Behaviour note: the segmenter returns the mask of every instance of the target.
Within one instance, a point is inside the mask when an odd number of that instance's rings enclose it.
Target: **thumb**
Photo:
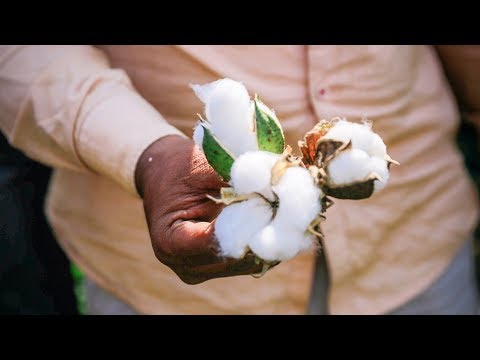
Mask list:
[[[190,174],[196,181],[199,185],[199,187],[208,190],[218,190],[222,187],[227,187],[230,185],[222,179],[210,165],[207,160],[204,153],[196,145],[192,153],[191,166],[191,170]]]

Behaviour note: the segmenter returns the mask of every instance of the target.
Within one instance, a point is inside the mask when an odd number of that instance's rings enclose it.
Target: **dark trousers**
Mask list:
[[[69,270],[69,262],[55,240],[44,215],[43,204],[51,170],[28,159],[20,153],[11,148],[0,133],[0,314],[77,314],[76,301],[73,291],[72,280]]]

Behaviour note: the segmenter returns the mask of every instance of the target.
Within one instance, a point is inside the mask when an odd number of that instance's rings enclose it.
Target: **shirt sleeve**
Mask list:
[[[105,55],[102,51],[91,46],[0,46],[0,129],[12,145],[34,159],[50,166],[77,171],[90,171],[110,178],[134,196],[138,196],[134,179],[135,168],[140,155],[151,143],[164,136],[173,134],[186,136],[172,126],[144,99],[137,93],[124,70],[111,68]]]

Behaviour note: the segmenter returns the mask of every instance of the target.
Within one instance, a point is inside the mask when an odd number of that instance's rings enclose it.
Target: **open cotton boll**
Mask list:
[[[251,151],[243,154],[236,159],[231,169],[231,182],[237,194],[241,195],[258,192],[266,196],[271,200],[273,200],[271,190],[271,170],[274,165],[281,156],[281,155],[263,151]]]
[[[202,85],[196,84],[190,84],[190,86],[194,92],[197,97],[204,103],[207,103],[214,92],[220,84],[225,82],[225,80],[230,81],[230,79],[218,79],[220,80],[213,81],[213,82]]]
[[[371,159],[366,152],[358,149],[348,149],[340,153],[332,160],[328,164],[327,170],[329,177],[329,183],[337,185],[346,184],[350,184],[356,182],[363,181],[372,171],[370,160]]]
[[[251,250],[258,256],[264,260],[269,261],[284,261],[295,257],[298,253],[311,247],[314,242],[313,236],[305,233],[305,231],[294,230],[274,220],[271,224],[265,227],[258,233],[252,237],[248,244]]]
[[[372,133],[370,144],[369,148],[367,149],[367,153],[371,156],[377,157],[381,159],[385,159],[386,154],[387,156],[386,146],[384,142],[381,137],[377,134],[376,133]]]
[[[386,161],[380,158],[374,157],[373,156],[370,160],[370,166],[373,172],[377,174],[381,177],[382,181],[376,180],[375,179],[374,186],[374,193],[378,191],[383,189],[386,185],[389,179],[389,175],[390,175]]]
[[[360,124],[351,123],[346,120],[340,120],[335,122],[332,127],[328,130],[327,134],[323,136],[323,139],[329,139],[338,140],[343,142],[347,142],[351,140],[353,141],[352,137],[355,132],[364,132],[364,130]]]
[[[287,169],[281,178],[278,184],[273,187],[273,191],[278,195],[279,201],[279,206],[276,216],[275,221],[282,223],[288,224],[299,231],[305,231],[309,225],[321,211],[321,198],[323,194],[319,187],[316,186],[313,178],[305,168],[297,167],[292,167]]]
[[[195,93],[205,104],[205,113],[207,120],[210,124],[210,129],[212,133],[220,142],[224,147],[236,156],[238,156],[248,151],[257,150],[257,139],[254,130],[253,105],[246,89],[244,85],[230,79],[221,79],[209,84],[203,85],[190,85]]]
[[[386,146],[380,136],[372,131],[370,125],[350,122],[346,120],[340,120],[334,124],[334,125],[322,139],[327,139],[338,140],[346,143],[351,140],[353,148],[363,150],[369,155],[384,158],[386,154]]]
[[[250,238],[261,231],[271,220],[272,212],[270,205],[264,200],[260,198],[253,198],[248,200],[232,204],[224,208],[218,217],[215,223],[215,235],[219,243],[222,255],[227,257],[240,258],[244,255],[247,250],[248,242]]]

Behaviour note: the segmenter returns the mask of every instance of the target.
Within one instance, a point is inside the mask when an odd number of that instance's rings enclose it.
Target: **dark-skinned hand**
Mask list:
[[[259,273],[262,269],[262,264],[255,264],[255,257],[250,253],[241,260],[219,257],[219,247],[214,235],[214,221],[222,207],[206,197],[207,193],[218,198],[221,186],[227,186],[209,165],[203,153],[193,141],[176,135],[169,135],[158,140],[147,148],[141,156],[136,167],[135,178],[137,188],[143,199],[145,213],[154,252],[158,260],[173,270],[184,283],[197,284],[210,279],[224,277]]]

